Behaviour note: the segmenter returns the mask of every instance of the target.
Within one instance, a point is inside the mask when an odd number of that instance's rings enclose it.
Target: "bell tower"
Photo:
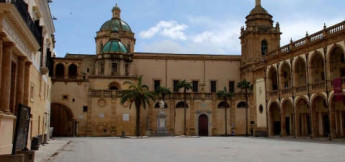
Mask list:
[[[241,33],[240,40],[241,38],[242,59],[242,63],[247,64],[255,63],[256,62],[261,61],[264,56],[269,52],[274,50],[280,47],[280,35],[281,35],[279,23],[276,23],[276,25],[274,28],[272,17],[261,5],[261,0],[256,0],[255,6],[246,18],[246,27],[241,27]]]

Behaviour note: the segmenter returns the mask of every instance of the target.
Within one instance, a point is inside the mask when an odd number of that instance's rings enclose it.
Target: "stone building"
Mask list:
[[[60,136],[119,136],[123,130],[128,135],[134,135],[135,123],[135,109],[130,109],[128,104],[120,105],[119,92],[128,88],[123,82],[129,81],[134,83],[138,81],[139,76],[143,76],[143,83],[148,85],[152,91],[159,86],[170,88],[174,93],[166,97],[166,105],[164,111],[167,115],[167,127],[170,135],[182,135],[184,131],[184,114],[183,107],[187,104],[187,135],[222,135],[234,132],[238,135],[249,133],[256,136],[276,135],[289,136],[306,136],[319,137],[323,136],[338,137],[344,137],[345,118],[344,113],[345,106],[343,102],[333,102],[333,90],[332,81],[336,78],[344,77],[344,22],[337,24],[282,47],[280,45],[280,37],[281,33],[279,23],[274,24],[271,16],[261,5],[260,0],[256,0],[256,5],[246,18],[246,26],[241,28],[241,35],[242,55],[208,55],[134,52],[135,44],[135,36],[128,24],[121,19],[121,9],[116,5],[112,11],[112,18],[102,25],[96,36],[96,55],[68,54],[63,58],[54,58],[54,71],[52,91],[52,111],[51,124],[55,129],[54,134]],[[157,128],[156,117],[158,112],[159,102],[155,101],[141,113],[141,126],[148,135],[155,133]],[[193,89],[188,91],[187,103],[183,103],[183,94],[174,87],[179,80],[185,80],[193,83]],[[245,97],[237,85],[243,78],[253,83],[253,88],[248,95],[248,110]],[[217,98],[216,93],[225,87],[236,95],[227,104]]]
[[[51,58],[54,51],[54,27],[52,18],[47,1],[43,0],[35,0],[31,1],[19,0],[1,0],[0,3],[0,79],[1,88],[0,93],[2,96],[0,102],[0,155],[5,154],[10,154],[12,150],[14,135],[14,130],[18,113],[18,105],[21,104],[31,107],[31,116],[29,129],[28,148],[30,148],[30,142],[33,137],[38,137],[43,142],[47,137],[50,119],[50,102],[51,80],[49,74],[49,69],[52,64]]]

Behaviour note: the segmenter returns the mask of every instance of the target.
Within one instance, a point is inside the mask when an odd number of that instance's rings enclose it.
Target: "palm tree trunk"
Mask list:
[[[141,109],[140,106],[141,108],[141,103],[139,102],[137,102],[135,103],[136,107],[136,128],[135,133],[136,131],[136,136],[139,137],[141,133],[140,132],[140,119],[141,115],[140,111],[141,113]]]
[[[246,105],[246,136],[248,136],[248,110],[249,106],[248,101],[248,92],[246,87],[245,91]]]
[[[225,136],[228,136],[227,129],[227,106],[225,106]],[[227,102],[226,97],[224,100],[226,104]]]
[[[186,128],[186,109],[187,105],[186,100],[186,89],[184,89],[184,134],[185,136],[187,131]]]

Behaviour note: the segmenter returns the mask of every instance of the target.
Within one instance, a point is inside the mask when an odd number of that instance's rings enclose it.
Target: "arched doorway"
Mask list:
[[[199,116],[199,120],[198,124],[199,123],[198,127],[199,131],[198,129],[199,136],[208,136],[208,119],[207,115],[201,115]]]
[[[76,130],[75,132],[76,124],[76,123],[74,119],[73,120],[73,115],[70,109],[64,105],[53,103],[51,106],[51,121],[50,125],[54,128],[53,132],[53,136],[72,136],[76,135]]]
[[[312,133],[313,137],[327,137],[330,133],[330,123],[329,118],[328,107],[326,101],[323,97],[319,96],[317,96],[314,100],[313,104],[312,105]]]
[[[271,129],[270,134],[274,136],[276,135],[280,135],[281,133],[281,115],[279,107],[277,103],[275,102],[273,103],[272,103],[269,110],[270,114],[270,125]]]
[[[334,129],[335,129],[335,134],[337,138],[341,137],[344,138],[345,136],[345,101],[343,97],[343,101],[336,101],[335,97],[332,98],[331,107],[331,119],[333,119],[333,121],[331,124],[331,128]]]
[[[308,104],[306,100],[302,98],[298,100],[296,106],[296,120],[297,136],[309,136],[311,132],[310,120]]]
[[[283,136],[288,136],[292,135],[294,130],[293,126],[294,126],[293,122],[294,116],[294,112],[291,101],[288,100],[284,102],[282,108],[282,120],[283,126],[282,131]]]

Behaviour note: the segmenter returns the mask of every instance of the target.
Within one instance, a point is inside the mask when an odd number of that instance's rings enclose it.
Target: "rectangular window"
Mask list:
[[[230,92],[234,93],[235,89],[235,82],[234,81],[230,81],[229,84],[229,92]]]
[[[173,82],[174,92],[178,92],[178,88],[177,85],[179,81],[178,80],[174,80]]]
[[[105,69],[104,65],[105,67],[104,62],[103,62],[99,64],[101,65],[100,66],[99,71],[100,75],[103,75],[104,73],[104,67]]]
[[[211,93],[215,93],[217,89],[216,85],[216,81],[212,81],[210,82],[211,86],[210,89],[211,87]]]
[[[118,73],[118,67],[117,63],[112,63],[112,75],[117,75]]]
[[[88,110],[88,106],[83,106],[83,112],[87,112]]]
[[[31,84],[30,89],[30,101],[33,102],[34,102],[34,84]]]
[[[157,91],[157,90],[160,86],[160,80],[154,80],[154,90]]]
[[[199,84],[198,86],[198,81],[192,81],[192,86],[193,92],[198,92],[198,88]]]
[[[345,77],[345,69],[341,69],[341,76],[344,77]]]

